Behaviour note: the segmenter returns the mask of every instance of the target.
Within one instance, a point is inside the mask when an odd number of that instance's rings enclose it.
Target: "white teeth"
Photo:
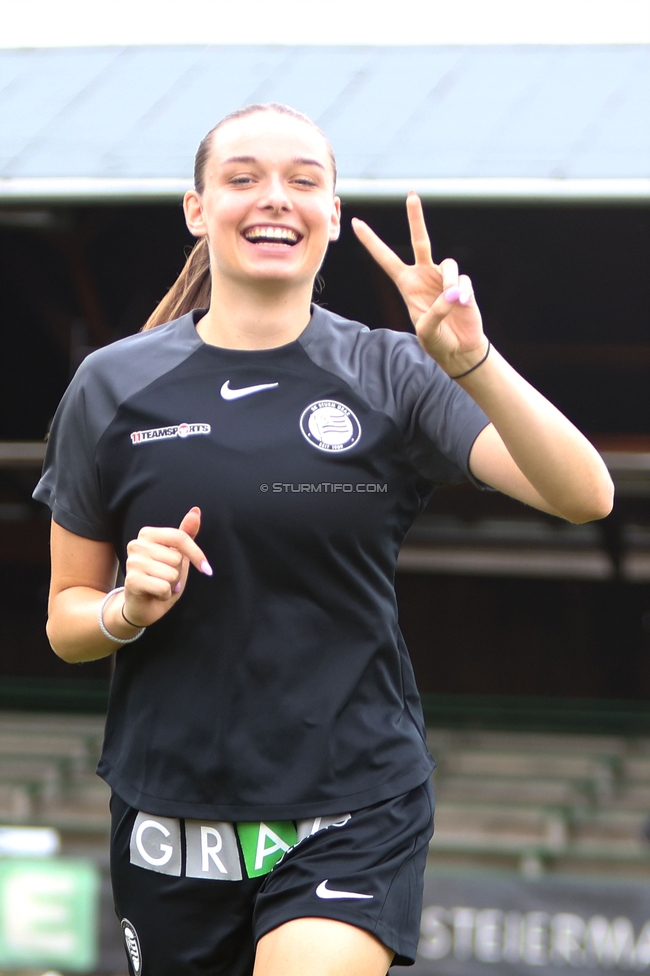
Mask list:
[[[287,228],[263,226],[259,226],[248,229],[245,234],[246,239],[252,242],[261,241],[283,241],[292,244],[297,243],[298,237],[296,232]]]

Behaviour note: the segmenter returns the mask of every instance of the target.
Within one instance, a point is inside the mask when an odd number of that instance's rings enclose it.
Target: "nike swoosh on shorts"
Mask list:
[[[327,888],[327,884],[329,879],[325,879],[316,889],[316,895],[322,899],[372,899],[374,895],[363,894],[355,892],[331,889]]]
[[[278,382],[256,385],[248,387],[236,389],[230,389],[229,380],[222,385],[220,392],[223,399],[230,400],[234,400],[264,390],[274,388],[278,386]]]

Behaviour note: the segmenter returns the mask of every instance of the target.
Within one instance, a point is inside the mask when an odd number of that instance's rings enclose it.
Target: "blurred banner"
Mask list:
[[[418,960],[412,971],[415,976],[486,976],[491,972],[506,976],[525,976],[537,972],[549,976],[564,976],[573,969],[609,972],[620,970],[643,972],[650,969],[650,886],[639,882],[620,882],[607,879],[564,879],[545,877],[535,880],[474,874],[447,876],[437,873],[427,873]]]
[[[650,970],[650,885],[638,882],[593,878],[542,878],[535,880],[496,874],[448,874],[427,872],[420,944],[412,976],[530,976],[538,971],[546,976],[565,976],[573,970],[644,972]],[[57,968],[69,973],[115,973],[123,970],[125,956],[120,930],[113,912],[108,877],[93,862],[52,858],[44,859],[9,858],[0,860],[0,968]]]
[[[71,972],[89,972],[96,966],[98,950],[99,871],[92,862],[79,860],[11,858],[0,860],[0,967],[56,967]]]

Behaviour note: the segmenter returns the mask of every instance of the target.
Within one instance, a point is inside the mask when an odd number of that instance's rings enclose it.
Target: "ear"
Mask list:
[[[329,241],[335,241],[339,239],[341,227],[341,201],[339,197],[335,195],[333,202],[333,206],[330,221]]]
[[[185,193],[183,201],[183,206],[186,223],[188,229],[192,235],[199,238],[207,236],[207,230],[203,215],[203,210],[201,197],[195,189],[191,189]]]

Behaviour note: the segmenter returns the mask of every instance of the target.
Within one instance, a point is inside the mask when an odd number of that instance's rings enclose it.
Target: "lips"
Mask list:
[[[302,235],[293,229],[288,227],[283,227],[271,225],[255,225],[244,230],[243,233],[244,238],[251,243],[256,244],[276,245],[282,247],[293,247],[302,239]]]

